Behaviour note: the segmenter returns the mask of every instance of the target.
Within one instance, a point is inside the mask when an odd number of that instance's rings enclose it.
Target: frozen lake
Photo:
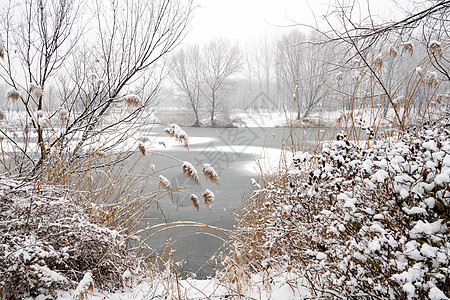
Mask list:
[[[200,204],[199,212],[195,209],[190,200],[189,194],[181,193],[174,193],[172,201],[168,196],[158,201],[162,211],[154,209],[148,211],[140,226],[142,228],[158,223],[184,221],[191,221],[198,222],[231,230],[235,224],[236,215],[240,213],[245,197],[251,193],[251,177],[261,183],[256,161],[260,161],[266,169],[270,169],[272,164],[276,167],[281,151],[282,141],[289,136],[289,128],[196,128],[189,127],[183,128],[189,136],[190,146],[189,152],[179,144],[158,151],[164,154],[175,157],[183,161],[190,161],[196,168],[200,177],[200,184],[197,190],[193,192],[199,196]],[[169,240],[176,241],[173,246],[175,260],[180,262],[178,270],[182,276],[192,273],[196,273],[198,279],[213,275],[214,260],[203,266],[218,250],[226,237],[212,230],[202,230],[186,227],[168,231],[164,231],[148,239],[148,244],[154,248],[163,249],[158,246]],[[319,137],[328,140],[332,139],[335,135],[336,130],[327,130],[327,134],[317,128],[308,129],[300,128],[296,130],[297,139],[306,147]],[[181,167],[169,168],[161,173],[172,182],[173,187],[195,186],[181,171]],[[220,187],[205,179],[200,169],[203,163],[208,163],[212,165],[220,176]],[[150,154],[144,158],[155,165],[158,170],[178,163],[164,156]],[[205,188],[212,190],[216,196],[211,211],[204,205],[201,195]],[[150,135],[165,137],[162,133],[164,127],[156,127]],[[157,183],[153,186],[147,186],[149,190],[158,188]],[[216,234],[219,238],[214,237],[208,234]]]

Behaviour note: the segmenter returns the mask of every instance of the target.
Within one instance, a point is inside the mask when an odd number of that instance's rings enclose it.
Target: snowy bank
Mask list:
[[[239,257],[239,262],[226,267],[230,271],[237,266],[261,272],[272,266],[298,273],[300,277],[306,278],[312,293],[320,297],[342,298],[416,298],[447,299],[450,295],[449,267],[450,255],[450,242],[448,222],[450,209],[450,119],[449,114],[434,124],[424,124],[419,131],[399,132],[397,136],[373,141],[363,147],[349,141],[343,133],[333,144],[324,146],[321,154],[297,153],[294,157],[294,164],[291,169],[282,171],[273,178],[268,178],[264,188],[254,192],[243,213],[238,232],[247,238],[242,243],[235,242],[232,257]]]
[[[114,291],[124,286],[123,274],[132,269],[135,277],[139,275],[142,264],[128,244],[126,238],[116,230],[112,230],[94,221],[101,211],[92,204],[81,203],[75,199],[70,191],[61,187],[50,186],[37,182],[33,183],[1,178],[0,183],[0,298],[13,298],[36,297],[40,295],[55,297],[59,290],[74,290],[79,297],[90,289],[91,284],[105,291]]]

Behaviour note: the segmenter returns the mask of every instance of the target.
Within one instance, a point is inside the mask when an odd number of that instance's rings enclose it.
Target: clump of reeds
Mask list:
[[[197,184],[199,184],[199,178],[198,173],[194,166],[190,163],[186,161],[186,162],[183,163],[182,168],[182,172],[187,175],[186,176],[192,180]]]
[[[373,65],[378,68],[381,69],[383,65],[383,59],[382,54],[378,54],[377,57],[376,55],[373,61]]]
[[[431,88],[437,85],[438,83],[438,77],[436,72],[434,71],[429,71],[425,74],[424,79],[428,87]]]
[[[43,95],[43,91],[42,87],[36,84],[30,84],[30,93],[33,95],[37,98],[41,98]]]
[[[6,120],[6,115],[4,111],[0,109],[0,120]]]
[[[436,260],[436,253],[448,253],[448,227],[442,225],[448,217],[449,202],[443,196],[450,180],[445,168],[438,162],[446,159],[436,155],[449,145],[448,131],[443,129],[448,126],[450,118],[448,114],[434,125],[425,125],[416,133],[402,132],[388,138],[375,140],[373,146],[361,147],[347,139],[346,134],[339,135],[335,143],[323,147],[322,153],[315,155],[300,155],[292,172],[280,172],[263,189],[255,191],[248,201],[238,225],[238,233],[246,236],[245,244],[237,246],[230,256],[231,264],[244,264],[247,270],[266,271],[271,264],[280,266],[285,270],[297,272],[299,277],[304,276],[320,298],[332,298],[338,294],[345,298],[357,298],[364,294],[365,298],[388,298],[405,299],[409,297],[423,299],[429,298],[429,288],[421,286],[420,282],[433,282],[435,289],[440,290],[446,295],[450,292],[447,278],[442,271],[441,265],[448,266],[448,259]],[[422,274],[416,278],[405,276],[407,270],[419,270]],[[245,251],[248,244],[268,257]],[[415,187],[430,184],[431,189],[419,189]],[[432,224],[436,225],[434,232],[428,231]],[[415,289],[405,289],[408,285],[418,287]],[[376,164],[383,159],[387,165]],[[228,266],[226,271],[236,269]],[[432,248],[435,253],[425,251]],[[391,263],[401,261],[401,265]],[[403,187],[393,189],[389,186]],[[382,239],[389,236],[389,241]],[[394,157],[402,160],[395,161]],[[334,293],[328,294],[331,289]]]
[[[70,120],[69,119],[69,114],[68,110],[64,109],[60,109],[58,113],[58,116],[59,120],[64,121]]]
[[[207,188],[203,194],[204,202],[208,207],[211,211],[212,202],[213,202],[215,198],[215,194],[210,190],[208,189]]]
[[[202,170],[207,180],[209,180],[214,183],[218,185],[220,185],[219,178],[215,170],[210,164],[206,163],[203,166]]]
[[[3,59],[4,59],[4,56],[5,54],[3,45],[0,41],[0,58]]]
[[[173,124],[169,127],[164,129],[164,132],[168,134],[169,136],[173,137],[179,142],[183,144],[186,149],[189,149],[189,138],[185,131],[181,129],[178,125],[174,124]]]
[[[21,96],[19,91],[15,89],[10,89],[7,93],[7,99],[8,99],[14,102],[20,99]]]
[[[104,83],[105,82],[104,79],[100,78],[96,80],[95,84],[97,89],[99,89]]]
[[[137,140],[143,143],[149,142],[150,141],[149,137],[145,136],[141,136],[143,137],[139,137]]]
[[[142,100],[138,95],[133,94],[129,94],[123,97],[123,101],[129,106],[136,107],[143,107],[144,105],[144,104]]]

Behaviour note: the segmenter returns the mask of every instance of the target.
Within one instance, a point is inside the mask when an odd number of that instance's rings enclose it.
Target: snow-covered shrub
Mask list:
[[[0,179],[0,299],[11,297],[15,299],[25,297],[43,295],[55,295],[56,290],[66,290],[78,288],[86,274],[92,276],[95,287],[104,290],[113,290],[122,287],[123,275],[128,270],[138,270],[140,263],[133,250],[127,248],[126,238],[117,232],[98,225],[90,221],[87,213],[68,192],[60,188],[29,183],[25,184],[10,180]]]
[[[410,299],[447,299],[450,295],[450,278],[449,274],[450,242],[448,222],[450,214],[450,118],[448,114],[435,124],[424,124],[419,131],[399,132],[396,138],[391,137],[372,141],[370,145],[358,146],[342,134],[330,146],[324,146],[321,154],[297,153],[294,157],[295,166],[284,174],[280,174],[262,189],[255,192],[243,213],[238,232],[247,237],[244,244],[236,244],[241,262],[249,271],[262,270],[275,266],[298,272],[308,280],[312,294],[328,298]]]

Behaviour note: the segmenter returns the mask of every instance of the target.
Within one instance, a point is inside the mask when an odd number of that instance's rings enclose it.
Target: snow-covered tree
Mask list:
[[[204,46],[203,53],[205,60],[205,67],[203,73],[203,75],[205,86],[202,90],[202,92],[209,104],[211,125],[215,125],[216,112],[220,104],[220,93],[232,75],[236,74],[241,67],[241,53],[238,45],[223,39],[215,39]]]
[[[10,157],[22,167],[15,170],[38,170],[56,150],[70,162],[83,156],[83,147],[114,127],[118,132],[121,125],[126,124],[128,129],[139,120],[145,108],[156,96],[164,76],[162,58],[176,47],[184,37],[193,7],[191,1],[170,0],[144,1],[131,0],[106,2],[98,1],[87,5],[78,1],[55,1],[31,0],[22,2],[9,1],[2,3],[0,21],[1,48],[0,75],[9,87],[7,95],[8,100],[17,104],[21,112],[20,127],[26,132],[31,129],[37,132],[39,159],[35,162],[31,136],[21,134],[17,137],[0,128],[3,138],[7,139],[18,155]],[[119,117],[107,125],[101,124],[110,112],[124,107]],[[57,99],[49,99],[47,91],[51,83],[59,91]],[[129,132],[116,138],[117,143],[123,141],[133,134]],[[60,104],[56,110],[49,101]]]
[[[201,124],[199,117],[200,109],[200,105],[202,77],[202,72],[204,64],[201,55],[199,45],[194,45],[179,51],[172,57],[172,68],[171,77],[176,86],[181,90],[187,99],[190,106],[194,112],[195,120],[194,126],[200,126]]]

